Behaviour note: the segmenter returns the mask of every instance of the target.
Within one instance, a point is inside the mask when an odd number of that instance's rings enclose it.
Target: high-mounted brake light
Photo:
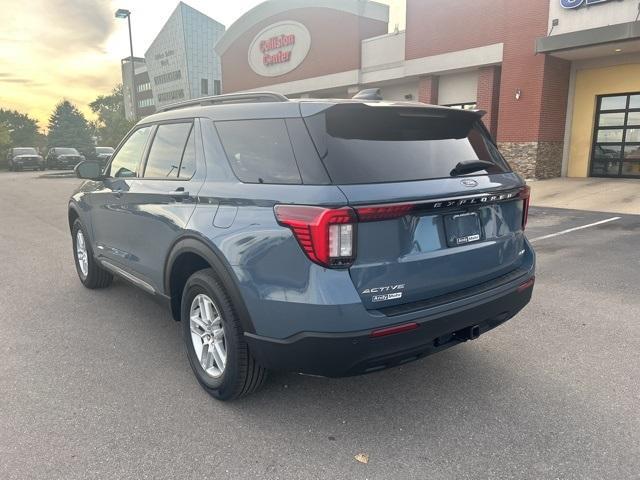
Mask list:
[[[274,209],[275,215],[279,223],[290,228],[304,251],[311,260],[325,267],[343,267],[351,265],[355,257],[355,224],[357,220],[355,213],[352,209],[347,207],[334,209],[311,206],[289,205],[276,205]]]
[[[523,201],[523,208],[522,229],[524,230],[526,227],[528,219],[528,215],[530,202],[530,187],[525,185],[519,192],[519,196]]]

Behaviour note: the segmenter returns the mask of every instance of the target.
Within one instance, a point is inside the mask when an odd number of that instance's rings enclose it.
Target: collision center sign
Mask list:
[[[578,8],[582,6],[588,6],[603,3],[610,1],[611,0],[560,0],[561,6],[566,9],[573,9]]]
[[[253,71],[262,76],[271,77],[283,75],[292,71],[303,62],[311,47],[311,35],[305,26],[298,22],[290,21],[284,21],[270,25],[257,34],[250,45],[248,56],[249,64]]]

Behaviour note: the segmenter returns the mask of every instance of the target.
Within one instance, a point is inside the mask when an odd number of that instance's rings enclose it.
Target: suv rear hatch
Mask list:
[[[333,183],[342,190],[356,214],[350,275],[366,308],[376,309],[420,302],[467,289],[516,271],[522,264],[525,250],[523,233],[528,203],[528,189],[503,159],[481,122],[482,113],[411,105],[344,103],[321,109],[316,104],[300,105],[313,141]]]

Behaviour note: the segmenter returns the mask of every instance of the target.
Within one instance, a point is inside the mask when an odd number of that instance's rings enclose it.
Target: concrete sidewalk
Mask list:
[[[532,190],[532,206],[619,213],[632,214],[640,214],[640,179],[567,178],[557,178],[546,180],[529,182]]]

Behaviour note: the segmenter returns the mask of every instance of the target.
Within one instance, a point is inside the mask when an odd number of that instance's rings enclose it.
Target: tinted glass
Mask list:
[[[370,107],[363,105],[337,105],[324,112],[305,119],[317,148],[333,182],[345,184],[395,182],[450,177],[453,169],[462,161],[482,160],[491,163],[486,169],[477,171],[472,175],[502,173],[510,169],[490,141],[476,124],[477,116],[461,111],[431,111],[420,109]]]
[[[96,147],[95,151],[96,151],[97,154],[108,154],[113,153],[114,149],[110,147]]]
[[[183,154],[182,161],[180,167],[179,178],[183,178],[188,179],[194,175],[196,167],[196,155],[195,138],[194,129],[192,128]]]
[[[301,179],[294,156],[284,120],[268,119],[270,120],[257,120],[216,122],[216,127],[230,164],[235,174],[242,182],[253,183],[295,184],[301,183]]]
[[[157,130],[150,149],[144,174],[144,177],[155,178],[177,178],[180,170],[180,165],[187,140],[192,127],[192,123],[178,123],[172,124],[160,125]]]
[[[56,148],[55,151],[56,154],[69,155],[79,155],[79,152],[74,148]]]
[[[14,148],[13,150],[13,154],[16,155],[37,155],[37,152],[35,148]]]
[[[142,157],[147,140],[152,127],[144,127],[137,130],[128,138],[126,142],[117,153],[112,162],[110,168],[110,175],[114,177],[136,177],[139,163]]]
[[[640,145],[626,145],[624,151],[624,156],[625,160],[629,160],[640,161]]]
[[[630,162],[624,162],[623,164],[622,171],[622,175],[629,176],[636,176],[640,177],[640,161],[632,161]]]
[[[627,95],[623,96],[607,97],[602,97],[601,102],[601,110],[608,110],[625,109],[626,107]]]

